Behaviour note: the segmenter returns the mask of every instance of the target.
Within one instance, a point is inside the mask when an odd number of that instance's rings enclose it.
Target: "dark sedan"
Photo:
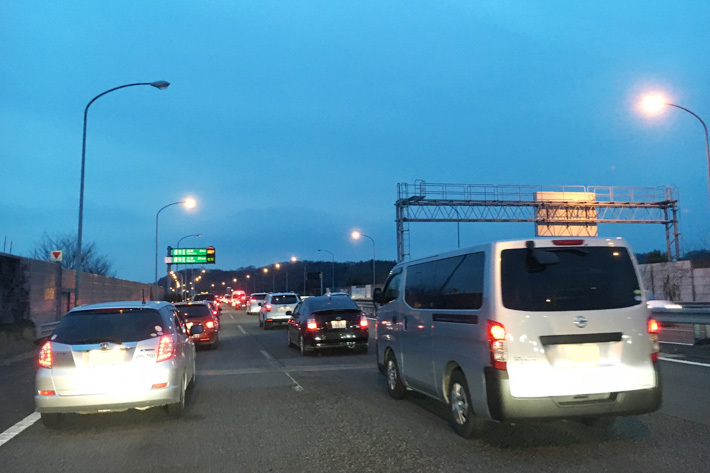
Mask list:
[[[345,347],[362,352],[366,352],[368,347],[368,321],[365,315],[349,296],[345,295],[310,297],[299,302],[294,309],[288,324],[288,344],[298,346],[302,354],[306,355],[317,349]]]
[[[194,325],[202,325],[204,328],[202,333],[193,336],[193,342],[197,345],[206,345],[215,350],[219,344],[219,318],[209,306],[203,302],[188,302],[186,303],[175,303],[174,306],[179,310],[181,314],[187,321],[188,329]]]

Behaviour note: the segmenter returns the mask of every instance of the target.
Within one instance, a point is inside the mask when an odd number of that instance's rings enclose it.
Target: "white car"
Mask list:
[[[179,417],[185,412],[185,390],[195,379],[195,347],[191,336],[202,333],[202,325],[195,325],[188,329],[178,310],[168,302],[123,301],[82,306],[75,308],[66,314],[40,350],[36,378],[35,403],[44,424],[50,427],[57,425],[65,413],[93,413],[166,406],[169,415]]]
[[[246,305],[246,313],[250,315],[259,314],[261,306],[268,293],[252,293],[248,299]]]
[[[292,292],[290,293],[269,293],[264,300],[260,308],[259,315],[259,325],[265,329],[269,329],[272,325],[279,324],[288,323],[291,315],[286,312],[292,312],[297,304],[300,300],[299,296]]]

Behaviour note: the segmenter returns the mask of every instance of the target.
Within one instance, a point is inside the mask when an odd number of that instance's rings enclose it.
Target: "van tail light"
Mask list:
[[[265,304],[264,307],[266,312],[270,312],[272,308],[271,304]]]
[[[649,318],[647,323],[648,331],[652,346],[651,356],[651,360],[655,363],[658,359],[660,350],[659,339],[660,326],[657,320]]]
[[[359,324],[360,329],[367,329],[369,324],[369,323],[366,316],[361,314]]]
[[[564,240],[553,240],[552,243],[557,246],[577,246],[585,244],[583,239],[566,239]]]
[[[486,327],[487,335],[491,359],[491,363],[494,368],[501,370],[507,370],[507,352],[506,331],[503,325],[497,322],[489,320]]]
[[[163,335],[160,340],[158,350],[157,358],[157,362],[167,361],[175,356],[175,346],[172,339],[171,335]]]
[[[44,368],[51,368],[53,364],[52,348],[51,341],[47,341],[40,350],[38,362],[39,365]]]
[[[318,328],[316,320],[313,318],[308,318],[306,326],[307,330],[317,330]]]

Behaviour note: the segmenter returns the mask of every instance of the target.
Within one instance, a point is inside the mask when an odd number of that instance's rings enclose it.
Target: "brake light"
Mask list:
[[[566,239],[564,240],[552,240],[552,243],[557,246],[577,246],[585,244],[583,239]]]
[[[208,328],[212,329],[215,326],[214,321],[208,321],[205,323],[205,327]]]
[[[51,341],[47,341],[42,347],[40,351],[39,356],[38,362],[41,367],[47,368],[51,368],[53,364],[53,359],[51,345]]]
[[[497,369],[503,370],[507,369],[507,354],[506,331],[503,325],[497,322],[488,320],[487,323],[487,338],[488,340],[492,366]]]
[[[174,348],[174,344],[170,335],[163,335],[160,340],[157,357],[157,362],[167,361],[172,358],[175,354]]]
[[[166,382],[162,382],[164,383],[159,383],[153,384],[151,388],[154,389],[159,389],[167,387],[168,383]]]
[[[314,318],[310,318],[307,320],[307,324],[306,326],[307,330],[317,330],[318,328],[316,320]]]
[[[651,347],[651,359],[654,363],[658,360],[660,349],[659,339],[659,335],[660,327],[658,321],[652,318],[648,318],[647,327],[652,346]]]
[[[272,308],[271,304],[265,304],[264,307],[266,312],[270,312]]]
[[[52,396],[56,395],[55,391],[51,390],[39,390],[38,393],[41,396]]]
[[[214,313],[212,314],[216,316],[217,314],[218,316],[218,311],[216,310],[211,311]]]
[[[359,325],[361,329],[367,329],[369,324],[369,323],[366,316],[365,315],[361,315]]]

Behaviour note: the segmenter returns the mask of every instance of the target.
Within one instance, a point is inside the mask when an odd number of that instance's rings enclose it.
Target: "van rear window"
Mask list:
[[[565,248],[547,248],[502,250],[501,255],[501,283],[503,304],[506,308],[524,311],[564,311],[613,309],[633,306],[641,303],[641,289],[630,256],[625,248],[603,247],[569,247]]]

